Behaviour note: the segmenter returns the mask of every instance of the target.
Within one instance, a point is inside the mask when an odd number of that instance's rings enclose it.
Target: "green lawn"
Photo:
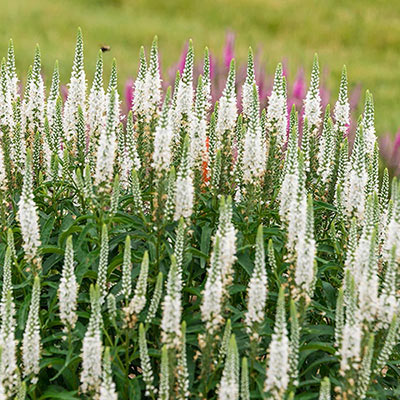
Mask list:
[[[262,45],[269,74],[273,72],[276,63],[284,58],[288,60],[292,70],[303,64],[309,71],[314,51],[318,52],[322,67],[329,68],[331,78],[329,84],[336,96],[340,72],[343,64],[347,65],[351,84],[361,83],[364,89],[369,88],[375,95],[378,132],[395,131],[400,124],[400,116],[397,112],[400,104],[400,23],[400,2],[377,0],[352,1],[334,0],[192,0],[180,1],[164,0],[0,0],[0,50],[4,55],[9,37],[14,39],[17,55],[18,70],[25,72],[32,61],[35,42],[41,43],[44,71],[48,82],[55,59],[60,60],[63,82],[68,79],[72,61],[76,28],[81,25],[84,34],[87,71],[91,81],[96,54],[101,44],[111,45],[112,51],[106,54],[106,65],[110,65],[112,56],[117,57],[121,79],[136,74],[139,45],[149,46],[154,35],[158,34],[163,67],[167,67],[177,60],[185,41],[189,38],[193,38],[198,55],[206,44],[215,52],[221,51],[227,29],[233,29],[237,34],[236,46],[237,56],[244,61],[249,44],[256,48]]]

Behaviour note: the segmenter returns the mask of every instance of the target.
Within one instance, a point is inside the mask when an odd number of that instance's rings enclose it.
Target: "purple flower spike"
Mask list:
[[[216,73],[216,61],[212,53],[210,52],[209,56],[210,58],[210,78],[212,81],[215,77]]]
[[[388,133],[383,136],[379,138],[379,142],[380,152],[383,158],[388,166],[392,170],[395,175],[398,175],[400,171],[400,129],[396,135],[393,141],[392,135]]]
[[[304,98],[306,91],[306,84],[304,76],[304,70],[300,69],[298,73],[295,81],[293,85],[293,97],[297,99],[301,100]]]
[[[286,78],[287,80],[288,76],[288,64],[287,59],[284,59],[282,62],[282,72],[283,76],[287,77]]]
[[[184,69],[185,63],[186,58],[188,50],[188,42],[186,42],[184,49],[181,54],[181,56],[177,66],[176,69],[177,70],[182,74]]]
[[[225,45],[223,52],[224,64],[227,69],[230,67],[231,60],[234,58],[234,44],[235,36],[233,32],[228,32],[226,36],[226,40]]]
[[[320,94],[323,108],[325,108],[327,105],[329,101],[330,97],[330,93],[328,89],[326,87],[322,86],[321,86],[320,90]]]
[[[394,151],[398,151],[398,150],[400,147],[400,130],[399,130],[396,135],[395,137],[394,146]]]
[[[68,96],[68,87],[65,85],[61,85],[60,88],[61,96],[63,100],[63,102],[65,102]]]
[[[133,96],[133,90],[134,82],[132,78],[130,78],[126,81],[124,91],[125,103],[126,111],[130,110],[131,106],[132,106]]]
[[[350,108],[351,110],[355,110],[357,107],[359,103],[361,95],[361,90],[362,92],[361,85],[359,84],[357,84],[355,88],[352,91],[349,97]]]

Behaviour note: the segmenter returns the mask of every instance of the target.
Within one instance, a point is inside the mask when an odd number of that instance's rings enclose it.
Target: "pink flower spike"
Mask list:
[[[186,42],[183,50],[181,54],[181,56],[177,66],[177,70],[182,74],[184,69],[186,58],[188,50],[188,42]]]
[[[215,77],[216,73],[216,61],[214,57],[210,51],[209,58],[210,56],[210,78],[212,81]]]
[[[362,92],[361,85],[359,84],[357,84],[355,88],[351,91],[351,93],[349,97],[350,108],[351,110],[355,110],[357,107],[359,103],[361,95],[361,90]]]
[[[68,96],[68,89],[66,85],[61,85],[60,88],[61,96],[64,102],[65,102]]]
[[[226,36],[226,40],[223,52],[224,64],[227,69],[229,68],[231,61],[234,57],[234,44],[235,36],[233,32],[229,31]]]
[[[293,97],[297,99],[303,99],[305,95],[306,91],[306,85],[304,75],[304,71],[302,68],[298,71],[296,79],[293,85]]]
[[[284,59],[282,62],[282,71],[283,77],[284,75],[287,80],[288,78],[288,66],[287,59]]]
[[[329,101],[330,96],[330,92],[325,86],[321,86],[320,89],[320,94],[322,102],[323,109],[324,108],[325,108]]]
[[[397,151],[400,147],[400,129],[399,129],[395,137],[394,144],[394,151]]]
[[[134,82],[132,78],[129,78],[125,83],[124,91],[125,101],[126,110],[128,111],[131,108],[133,99],[133,88]]]

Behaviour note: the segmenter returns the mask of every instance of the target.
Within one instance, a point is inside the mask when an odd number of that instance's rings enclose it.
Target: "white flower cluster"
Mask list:
[[[25,256],[28,261],[32,261],[38,254],[38,249],[41,244],[40,237],[40,232],[39,221],[36,204],[35,203],[33,194],[32,171],[32,165],[29,157],[27,157],[23,187],[21,196],[18,205],[18,219],[21,227],[21,231],[23,239],[23,247],[25,252]]]
[[[395,246],[395,259],[400,263],[400,223],[399,218],[400,220],[400,215],[396,210],[391,219],[388,225],[384,250],[385,252],[385,258],[388,259],[391,250]]]
[[[137,315],[142,311],[146,304],[147,278],[148,278],[149,262],[148,254],[149,253],[145,252],[142,262],[139,277],[135,288],[134,295],[129,304],[129,313]]]
[[[269,132],[276,132],[278,146],[283,147],[287,139],[287,107],[286,88],[282,70],[282,65],[278,64],[275,74],[273,89],[268,99],[267,116],[266,126]]]
[[[87,116],[89,128],[92,135],[97,135],[98,132],[105,128],[106,122],[106,115],[107,111],[106,104],[106,97],[103,85],[103,65],[102,54],[100,50],[96,65],[95,75],[94,77],[92,87],[91,87],[88,99],[88,107]]]
[[[200,76],[196,92],[195,109],[190,122],[190,154],[193,166],[197,169],[201,169],[203,160],[206,160],[207,148],[206,144],[207,136],[207,125],[205,100],[203,88],[203,80]]]
[[[267,373],[265,384],[265,391],[274,398],[279,399],[283,397],[289,383],[289,375],[288,371],[290,352],[288,333],[287,331],[284,304],[284,294],[282,288],[279,295],[274,332],[269,347],[269,353]]]
[[[63,123],[66,136],[68,140],[74,137],[78,120],[78,109],[80,106],[83,111],[86,111],[86,79],[83,61],[83,42],[81,29],[78,30],[75,55],[71,77],[68,87],[68,95],[64,106]]]
[[[101,383],[99,396],[99,400],[118,400],[118,395],[116,391],[116,386],[112,379],[111,361],[110,354],[110,349],[107,347],[104,352],[103,363],[102,383]]]
[[[157,37],[155,37],[151,49],[149,66],[146,72],[144,83],[144,91],[146,98],[144,102],[143,107],[144,114],[148,116],[152,116],[158,111],[158,107],[161,101],[161,77],[159,67],[158,55],[157,42]]]
[[[183,176],[178,173],[175,189],[175,210],[174,219],[177,220],[182,217],[188,218],[192,215],[193,207],[194,193],[193,180],[190,175]]]
[[[45,90],[42,76],[41,75],[41,63],[39,46],[38,48],[37,46],[35,55],[34,64],[28,81],[26,87],[26,94],[24,97],[22,108],[23,108],[23,128],[28,131],[34,132],[37,130],[42,129],[44,125],[45,107]]]
[[[161,324],[162,334],[162,342],[169,348],[179,348],[181,336],[181,331],[180,327],[182,310],[182,301],[181,297],[182,285],[180,271],[178,270],[175,256],[171,256],[171,266],[169,271],[165,295],[162,307],[163,307],[163,311]]]
[[[140,49],[140,61],[137,79],[134,84],[134,94],[132,102],[132,111],[142,116],[146,115],[145,114],[146,102],[146,97],[147,95],[145,91],[145,84],[147,72],[147,63],[143,46]]]
[[[4,162],[4,157],[2,149],[0,149],[0,189],[3,191],[7,189],[7,183],[5,167]]]
[[[143,324],[140,324],[139,329],[139,349],[141,365],[141,368],[143,372],[143,379],[146,385],[146,391],[144,395],[149,396],[154,393],[156,390],[153,384],[153,373],[150,358],[148,352],[147,343]]]
[[[2,305],[0,333],[0,347],[1,351],[0,364],[0,383],[9,397],[16,391],[20,379],[20,375],[17,362],[17,341],[15,335],[16,324],[15,317],[15,307],[11,290],[8,290],[5,301]]]
[[[60,317],[66,329],[73,329],[77,320],[76,308],[77,308],[78,285],[74,271],[74,255],[73,251],[72,236],[67,239],[65,254],[64,266],[62,271],[59,290]]]
[[[154,138],[153,167],[157,173],[161,173],[169,170],[172,160],[172,151],[171,147],[174,135],[170,115],[170,107],[168,103],[169,97],[168,95],[164,102],[162,113],[154,134]]]
[[[230,196],[226,199],[221,199],[220,213],[217,231],[215,235],[214,241],[219,240],[219,258],[221,266],[222,284],[224,292],[233,281],[233,266],[236,260],[236,230],[232,222],[232,202]]]
[[[12,101],[13,101],[10,82],[8,79],[8,75],[6,65],[4,59],[1,64],[0,77],[0,125],[14,127],[14,119],[11,117],[13,116]]]
[[[108,111],[106,127],[103,127],[100,133],[99,142],[96,155],[96,164],[95,183],[99,185],[104,182],[110,182],[112,179],[114,162],[117,145],[116,141],[115,122],[117,117],[115,114],[115,109],[114,105],[116,100],[115,97],[115,90],[113,89],[111,93],[110,103]]]
[[[318,172],[321,178],[323,184],[327,184],[329,181],[334,171],[335,153],[335,139],[334,128],[333,123],[330,117],[329,117],[326,123],[324,123],[322,134],[320,138],[318,156],[319,165],[318,166]]]
[[[222,275],[220,253],[220,245],[219,238],[216,237],[209,267],[207,271],[207,278],[203,295],[203,301],[201,305],[201,310],[202,320],[205,322],[207,331],[212,334],[218,330],[223,321],[222,310],[223,292]]]
[[[366,94],[365,108],[362,123],[364,133],[365,141],[365,150],[368,155],[372,156],[377,139],[375,126],[374,119],[374,107],[372,94],[368,90]]]
[[[7,84],[9,88],[9,93],[10,91],[12,101],[16,101],[19,96],[19,92],[18,83],[19,82],[16,71],[15,59],[14,48],[12,39],[10,39],[9,44],[7,55],[6,65],[7,79]]]
[[[122,159],[121,164],[121,180],[122,188],[127,190],[131,181],[131,175],[133,170],[140,170],[141,166],[141,161],[137,149],[137,144],[133,124],[133,116],[131,111],[128,115],[126,130],[125,140],[123,144],[125,145],[121,152]]]
[[[37,275],[34,279],[32,294],[28,317],[23,335],[22,346],[22,358],[24,369],[24,376],[28,376],[32,374],[32,382],[37,383],[37,376],[40,370],[40,359],[41,347],[40,326],[39,314],[40,304],[40,280]]]
[[[346,135],[348,126],[350,125],[350,106],[348,98],[347,87],[347,71],[345,65],[343,68],[341,79],[338,99],[335,105],[334,111],[335,125],[336,130],[342,134],[343,136]]]
[[[256,339],[258,339],[258,333],[254,326],[263,322],[265,315],[265,310],[267,295],[267,277],[265,263],[265,259],[263,231],[262,225],[260,225],[257,235],[254,268],[248,286],[248,299],[247,304],[248,310],[245,317],[248,333]]]
[[[319,68],[318,59],[315,54],[314,61],[311,76],[310,86],[305,98],[304,103],[304,118],[307,118],[308,122],[312,128],[312,132],[315,134],[318,130],[322,121],[321,116],[321,99],[319,91]]]
[[[314,96],[311,91],[307,93],[304,103],[305,117],[306,118],[307,118],[311,126],[315,126],[315,132],[319,127],[322,121],[321,116],[321,100],[319,96]]]
[[[266,161],[266,147],[263,138],[262,130],[259,117],[259,109],[257,89],[254,84],[252,91],[251,113],[250,118],[249,126],[244,139],[242,164],[243,166],[243,179],[245,183],[250,184],[257,185],[265,173]]]
[[[234,335],[232,335],[229,342],[228,352],[227,357],[220,384],[218,395],[219,400],[239,400],[239,359],[236,341]]]
[[[344,284],[344,297],[345,313],[341,310],[343,322],[337,324],[336,328],[338,339],[341,371],[344,376],[351,375],[354,370],[361,369],[364,381],[368,382],[370,373],[370,359],[372,350],[369,346],[367,352],[363,348],[363,344],[370,336],[371,332],[382,332],[382,330],[388,330],[385,348],[392,349],[393,344],[392,329],[397,329],[396,317],[400,308],[400,299],[397,288],[398,282],[396,271],[398,264],[396,243],[397,231],[389,229],[391,224],[383,236],[378,233],[382,227],[379,223],[379,214],[386,211],[381,208],[376,193],[366,199],[365,211],[361,219],[357,215],[353,218],[350,230],[345,266],[346,272],[346,278]],[[398,188],[394,185],[391,202],[392,206],[391,211],[392,217],[397,214],[395,210],[398,208]],[[381,278],[379,262],[385,262],[385,273],[383,279]],[[358,390],[364,397],[367,387],[366,382]],[[357,231],[360,224],[362,228],[360,237]],[[381,261],[379,255],[383,255]]]
[[[219,102],[218,118],[217,121],[216,130],[217,134],[220,139],[227,132],[233,132],[236,124],[237,114],[237,102],[235,90],[235,65],[233,61],[232,61],[230,69],[225,88]]]
[[[102,361],[103,347],[101,333],[101,329],[102,321],[100,305],[100,292],[98,287],[91,286],[91,312],[88,327],[83,340],[81,353],[82,361],[82,368],[80,376],[81,386],[82,393],[98,393],[101,384],[102,370]]]
[[[103,348],[100,333],[98,332],[93,332],[85,335],[82,346],[82,371],[80,376],[81,382],[81,388],[82,392],[86,392],[97,391],[101,383],[102,364],[101,359],[102,350]]]
[[[249,119],[251,117],[253,108],[253,88],[255,84],[256,90],[258,94],[258,89],[255,78],[254,63],[253,50],[249,48],[248,58],[246,79],[242,87],[242,110],[243,116]]]
[[[191,165],[191,161],[189,155],[189,138],[187,137],[183,143],[183,147],[181,163],[175,184],[175,207],[174,220],[178,220],[182,217],[185,218],[189,218],[192,214],[193,210],[194,196],[194,189]]]
[[[345,372],[355,366],[359,363],[361,355],[362,327],[359,321],[355,321],[346,323],[343,329],[342,338],[342,343],[339,351],[341,359],[340,364],[341,370]]]
[[[0,123],[1,127],[0,172],[1,214],[7,229],[0,310],[0,398],[25,398],[26,384],[50,378],[58,385],[66,368],[48,375],[40,372],[41,356],[69,346],[67,362],[80,358],[80,395],[101,400],[117,400],[123,374],[135,388],[146,387],[142,397],[187,399],[193,396],[210,397],[208,373],[223,370],[219,385],[213,381],[211,389],[219,399],[250,399],[250,390],[263,392],[254,382],[254,361],[259,359],[271,324],[265,313],[274,297],[273,287],[280,287],[273,330],[269,344],[264,394],[278,400],[296,396],[296,387],[304,379],[301,348],[308,345],[313,324],[335,324],[334,336],[339,367],[332,369],[344,398],[364,398],[372,376],[384,368],[398,340],[400,325],[400,184],[385,171],[381,186],[372,96],[367,92],[363,117],[359,120],[353,145],[346,137],[350,120],[346,68],[342,74],[339,96],[332,116],[328,106],[322,119],[318,61],[315,57],[308,93],[304,102],[304,121],[300,121],[295,106],[290,114],[288,135],[287,89],[282,65],[278,65],[267,109],[261,111],[251,49],[249,53],[247,76],[241,92],[243,113],[238,115],[235,63],[231,63],[223,94],[211,113],[210,57],[205,51],[203,74],[194,88],[194,51],[190,42],[182,76],[177,75],[174,91],[163,96],[156,38],[147,61],[142,48],[132,107],[123,123],[117,84],[117,68],[114,60],[107,90],[103,88],[103,61],[100,53],[88,99],[83,64],[83,41],[79,30],[68,96],[63,107],[57,63],[54,70],[50,92],[46,104],[39,48],[29,74],[24,97],[19,97],[12,45],[0,71]],[[57,323],[49,322],[47,309],[40,310],[41,282],[45,298],[55,294],[55,273],[59,277]],[[85,322],[84,292],[78,304],[78,291],[97,279],[97,284],[90,289],[91,310],[81,348],[74,337]],[[322,292],[329,292],[326,314],[315,310]],[[251,374],[244,357],[239,383],[239,350],[252,356]],[[330,380],[323,379],[319,400],[330,399]],[[60,325],[70,340],[53,346]],[[286,319],[284,287],[290,297],[290,319]],[[199,392],[191,379],[197,372],[204,382]],[[18,349],[19,326],[24,323],[20,361]],[[58,254],[68,234],[63,261]],[[338,290],[336,312],[329,309]],[[41,337],[41,317],[45,334],[51,330],[51,337]],[[139,352],[140,367],[130,365]],[[254,226],[259,226],[253,252]],[[98,243],[90,236],[100,229]],[[99,256],[97,272],[91,257]],[[186,324],[195,320],[197,325],[188,327],[186,344]],[[25,305],[16,309],[26,291]],[[144,254],[139,271],[137,254]],[[268,240],[267,265],[264,247]],[[38,396],[45,382],[36,387]],[[215,210],[220,200],[218,221]],[[329,339],[331,329],[322,332]],[[58,241],[53,230],[60,229]],[[119,372],[114,382],[113,369]]]
[[[190,41],[185,63],[185,65],[182,76],[177,85],[174,97],[172,116],[172,121],[175,134],[179,136],[179,131],[183,119],[187,124],[192,119],[194,91],[193,88],[193,72],[194,52],[192,44]]]
[[[316,275],[314,263],[316,254],[316,243],[314,237],[314,229],[313,204],[310,196],[307,201],[305,197],[302,197],[300,209],[303,211],[302,213],[303,223],[299,232],[298,239],[296,245],[296,257],[295,280],[296,286],[295,293],[295,297],[312,297],[313,293]],[[304,209],[306,211],[304,216]]]

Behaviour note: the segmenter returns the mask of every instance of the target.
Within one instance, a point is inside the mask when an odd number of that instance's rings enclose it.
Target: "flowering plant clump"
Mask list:
[[[249,48],[249,59],[245,62],[236,62],[236,78],[235,82],[238,100],[243,98],[243,101],[238,101],[237,107],[245,116],[249,106],[248,100],[249,96],[243,92],[251,90],[251,80],[255,79],[258,89],[259,100],[261,109],[266,108],[273,89],[274,77],[274,70],[268,73],[263,58],[262,46],[255,53]],[[220,98],[225,87],[227,74],[229,70],[231,61],[235,58],[235,36],[232,32],[228,32],[223,50],[220,57],[206,49],[208,65],[204,67],[204,61],[200,58],[196,58],[193,67],[193,75],[196,82],[201,74],[207,95],[207,99],[214,104]],[[307,94],[307,80],[303,67],[298,68],[293,78],[289,70],[289,64],[285,59],[282,63],[282,75],[286,78],[287,109],[289,113],[294,103],[300,114],[304,114],[304,100]],[[164,90],[174,86],[177,72],[182,75],[189,47],[189,41],[181,53],[179,61],[167,70],[161,83]],[[349,90],[348,102],[336,111],[340,113],[342,109],[350,106],[350,131],[353,132],[356,124],[355,115],[360,106],[361,86],[357,84]],[[124,88],[124,100],[122,106],[124,112],[129,111],[132,106],[134,87],[134,79],[130,78],[125,81]],[[327,72],[324,68],[321,78],[319,89],[322,108],[326,107],[330,100],[331,92],[326,84]],[[66,89],[62,92],[66,94]],[[347,124],[345,129],[349,129]]]
[[[148,58],[141,48],[139,70],[128,115],[122,115],[115,60],[107,88],[103,84],[103,59],[100,51],[92,85],[88,85],[84,67],[84,43],[79,29],[74,62],[66,102],[61,98],[58,63],[55,67],[51,87],[47,96],[41,74],[41,54],[38,46],[23,94],[19,92],[12,41],[0,71],[0,178],[1,262],[0,343],[0,399],[276,399],[390,399],[399,397],[400,277],[400,184],[385,171],[380,174],[372,95],[368,92],[350,152],[348,140],[350,117],[346,67],[342,72],[338,101],[325,107],[320,95],[319,57],[315,56],[301,116],[295,103],[288,116],[287,84],[281,64],[277,65],[273,86],[265,107],[261,102],[251,49],[245,80],[238,96],[235,61],[231,60],[219,100],[212,102],[209,52],[205,50],[202,73],[194,83],[194,47],[190,41],[183,68],[172,88],[163,91],[156,37]]]

